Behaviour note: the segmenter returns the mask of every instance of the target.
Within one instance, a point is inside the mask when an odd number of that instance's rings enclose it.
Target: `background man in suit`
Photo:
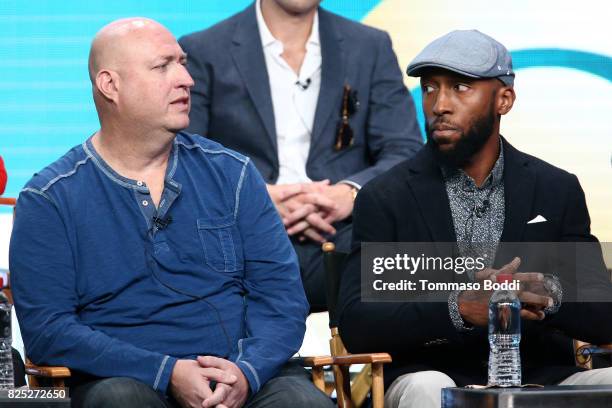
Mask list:
[[[182,38],[180,42],[188,55],[188,68],[195,81],[190,131],[218,141],[252,158],[268,185],[268,190],[281,216],[297,252],[306,293],[312,308],[321,310],[325,304],[323,271],[319,244],[328,239],[334,240],[339,248],[348,250],[351,235],[350,218],[356,191],[372,178],[415,153],[421,147],[421,138],[416,121],[414,105],[405,86],[387,33],[342,18],[319,8],[319,0],[259,0],[242,12],[208,29]]]
[[[431,43],[409,64],[408,75],[420,76],[427,126],[428,144],[412,159],[400,164],[364,187],[357,198],[354,213],[353,249],[343,276],[339,302],[340,329],[347,348],[352,352],[377,350],[391,352],[395,362],[386,372],[386,380],[392,383],[386,395],[386,404],[392,407],[440,407],[441,387],[486,383],[488,348],[486,325],[488,293],[469,291],[449,293],[446,303],[401,303],[361,302],[360,242],[457,242],[460,253],[464,243],[535,242],[583,241],[598,242],[590,233],[590,222],[583,192],[575,176],[515,149],[499,133],[500,118],[512,108],[515,98],[511,58],[505,47],[493,39],[477,31],[454,31]],[[519,293],[523,306],[521,313],[523,326],[521,352],[524,383],[612,384],[610,369],[579,373],[573,362],[571,338],[600,343],[612,341],[612,323],[601,324],[612,312],[612,303],[562,303],[562,294],[552,285],[551,290]],[[601,289],[605,299],[612,299],[610,278],[604,273],[588,277],[590,284]],[[516,271],[520,263],[516,259],[505,266],[506,271]],[[525,280],[540,280],[541,276],[525,274]],[[488,275],[497,271],[484,269]],[[548,222],[529,222],[542,219]],[[483,279],[477,274],[472,279]]]

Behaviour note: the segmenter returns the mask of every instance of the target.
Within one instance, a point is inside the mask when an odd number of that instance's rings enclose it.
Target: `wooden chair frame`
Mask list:
[[[384,384],[383,365],[392,361],[391,356],[386,353],[374,353],[352,354],[348,353],[341,338],[338,328],[335,324],[336,318],[336,308],[340,282],[340,269],[343,265],[343,261],[346,255],[335,251],[335,244],[326,241],[322,246],[326,276],[326,286],[328,309],[330,316],[330,329],[331,333],[330,346],[330,351],[333,358],[333,369],[338,407],[347,408],[360,407],[371,389],[372,404],[374,408],[384,408]],[[364,369],[355,377],[351,386],[349,367],[354,364],[365,364]]]

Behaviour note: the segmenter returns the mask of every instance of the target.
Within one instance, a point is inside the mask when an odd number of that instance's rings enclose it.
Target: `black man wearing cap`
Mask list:
[[[355,203],[353,245],[343,276],[339,302],[340,330],[349,352],[372,350],[390,352],[395,362],[384,372],[388,385],[385,407],[440,407],[441,388],[486,383],[488,352],[487,331],[489,294],[468,290],[450,292],[447,302],[417,303],[364,302],[361,297],[360,244],[366,242],[457,242],[460,249],[462,243],[549,242],[598,242],[590,232],[590,221],[583,191],[576,176],[517,150],[499,133],[501,117],[510,111],[515,100],[514,75],[510,54],[504,46],[492,38],[475,30],[452,32],[432,42],[409,65],[407,75],[420,77],[428,143],[415,157],[402,163],[363,187]],[[582,372],[573,364],[571,337],[595,343],[606,343],[612,340],[612,324],[602,324],[605,316],[612,316],[612,303],[563,303],[563,288],[553,283],[542,285],[541,293],[521,292],[523,337],[521,344],[523,383],[556,384],[612,384],[612,372],[607,368]],[[609,278],[597,275],[595,284],[609,296],[611,292]],[[495,266],[517,273],[521,260],[515,259],[504,266]],[[469,277],[474,281],[483,280],[482,271],[493,275],[497,270],[490,267]],[[535,282],[549,278],[538,273],[523,274]]]

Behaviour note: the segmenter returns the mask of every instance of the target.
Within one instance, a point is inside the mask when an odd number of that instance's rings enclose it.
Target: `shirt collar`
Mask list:
[[[261,0],[257,0],[255,5],[256,9],[256,15],[258,28],[263,49],[268,46],[277,42],[280,43],[272,34],[268,28],[263,17],[261,10]],[[318,15],[318,10],[317,10],[314,17],[310,35],[307,42],[307,46],[309,44],[320,46],[319,26]]]
[[[92,141],[93,135],[82,144],[84,150],[88,156],[92,158],[95,165],[107,176],[113,181],[125,187],[132,188],[143,193],[149,193],[148,187],[144,186],[141,181],[130,179],[119,174],[102,158],[95,148]],[[181,188],[181,184],[173,180],[177,167],[179,158],[178,157],[179,149],[176,135],[173,141],[171,152],[169,154],[165,177],[165,185],[171,187],[176,193],[180,193]]]
[[[491,172],[487,178],[491,178],[490,184],[492,187],[501,184],[503,180],[504,166],[504,157],[503,142],[500,136],[500,153],[498,158]]]

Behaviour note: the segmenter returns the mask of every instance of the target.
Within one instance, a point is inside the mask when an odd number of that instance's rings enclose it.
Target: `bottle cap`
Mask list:
[[[502,273],[504,274],[500,274],[496,275],[496,281],[499,282],[511,282],[513,279],[513,275],[508,273]]]

